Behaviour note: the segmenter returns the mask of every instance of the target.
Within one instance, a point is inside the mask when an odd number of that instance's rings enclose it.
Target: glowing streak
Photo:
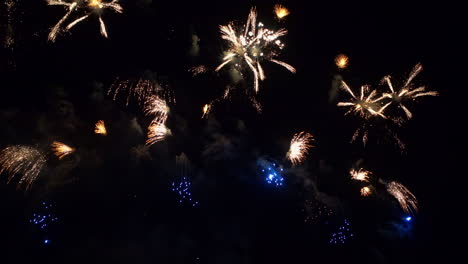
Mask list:
[[[404,212],[411,214],[418,211],[418,202],[415,196],[404,186],[400,183],[394,181],[387,184],[387,191],[396,198]]]
[[[52,151],[55,153],[53,154],[59,158],[59,160],[60,160],[66,156],[74,152],[76,150],[60,142],[54,141],[51,146],[52,146]]]
[[[347,102],[340,102],[336,105],[341,107],[348,106],[353,106],[346,114],[353,112],[363,118],[368,119],[373,116],[379,116],[383,118],[387,118],[383,114],[381,110],[382,108],[378,102],[381,99],[375,99],[376,92],[377,91],[373,90],[368,94],[370,87],[366,85],[361,86],[359,99],[357,98],[347,84],[343,80],[341,87],[351,95],[353,99]]]
[[[282,19],[290,14],[290,11],[285,7],[279,4],[277,4],[274,6],[274,10],[276,15],[278,19]]]
[[[107,135],[107,132],[104,121],[103,120],[99,120],[95,125],[95,129],[94,131],[96,134]]]
[[[107,33],[105,24],[101,17],[99,17],[100,25],[100,33],[106,38],[108,38],[108,34]]]
[[[162,123],[164,124],[166,121],[170,110],[165,100],[153,95],[148,97],[144,105],[144,111],[147,116],[154,116],[155,118],[153,122]]]
[[[90,15],[87,15],[83,16],[77,19],[71,23],[66,27],[66,30],[69,30],[77,24],[82,21],[88,18],[89,16]]]
[[[63,5],[68,6],[68,12],[62,18],[51,30],[49,34],[48,39],[49,41],[54,42],[56,38],[58,33],[59,33],[60,29],[61,26],[64,22],[75,9],[77,5],[77,2],[70,3],[66,3],[61,1],[57,1],[49,0],[48,3],[48,5]]]
[[[38,150],[32,147],[26,146],[12,146],[4,149],[0,152],[0,175],[4,172],[9,173],[8,179],[8,183],[13,179],[16,174],[22,174],[17,186],[19,189],[24,182],[26,186],[26,190],[30,189],[31,185],[34,183],[42,169],[46,163],[47,159],[45,154]]]
[[[288,70],[293,73],[296,73],[296,69],[292,66],[284,62],[273,59],[270,59],[270,61],[282,66]]]
[[[205,104],[203,108],[203,112],[202,119],[207,117],[208,115],[211,111],[212,105],[210,104]]]
[[[310,148],[314,146],[310,145],[314,138],[311,134],[305,132],[301,132],[296,134],[295,134],[292,139],[290,144],[290,148],[287,154],[288,159],[292,162],[293,166],[297,165],[303,162]]]

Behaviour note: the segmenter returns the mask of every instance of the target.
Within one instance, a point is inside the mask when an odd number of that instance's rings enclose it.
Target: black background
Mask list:
[[[65,174],[53,170],[61,163],[52,158],[43,176],[28,193],[16,190],[14,184],[6,184],[6,175],[2,175],[0,189],[0,258],[3,263],[51,262],[160,263],[298,263],[324,260],[328,262],[407,263],[424,260],[444,259],[452,254],[444,250],[450,232],[444,228],[448,209],[443,199],[455,176],[449,169],[454,166],[454,152],[467,144],[449,142],[460,131],[451,128],[464,105],[454,103],[454,98],[464,85],[463,76],[454,72],[464,68],[453,63],[462,60],[454,50],[461,43],[455,39],[465,30],[456,6],[427,1],[366,3],[359,1],[340,1],[320,2],[288,1],[284,3],[292,12],[283,22],[275,21],[271,1],[194,2],[164,1],[122,1],[125,14],[103,13],[110,39],[100,37],[97,18],[86,20],[68,33],[59,36],[55,44],[47,42],[48,29],[65,13],[62,7],[48,7],[43,0],[17,4],[13,48],[0,49],[0,147],[16,144],[47,146],[53,140],[62,141],[79,149],[66,162],[79,164]],[[248,102],[239,98],[217,105],[210,120],[201,120],[201,109],[204,104],[221,95],[229,80],[228,73],[209,73],[193,78],[187,69],[202,64],[212,69],[220,63],[224,45],[217,26],[234,20],[243,23],[251,6],[257,6],[260,21],[273,28],[286,27],[290,33],[281,39],[287,46],[280,58],[298,68],[294,75],[275,65],[265,64],[267,79],[262,83],[258,97],[263,106],[263,113],[258,115]],[[359,122],[328,101],[328,95],[334,75],[339,74],[354,88],[367,83],[376,87],[382,77],[389,73],[401,82],[419,61],[425,68],[415,81],[439,92],[441,96],[423,98],[413,105],[414,118],[398,131],[408,149],[403,153],[385,138],[371,137],[367,147],[348,143]],[[305,130],[316,137],[316,145],[304,167],[321,192],[338,198],[342,207],[340,214],[351,220],[357,238],[343,246],[327,245],[328,230],[335,229],[324,223],[304,223],[303,203],[314,192],[292,173],[288,185],[279,190],[265,184],[255,168],[256,158],[263,155],[282,161],[292,134]],[[151,161],[133,162],[129,149],[144,142],[144,137],[127,127],[135,115],[144,131],[150,120],[143,116],[136,104],[126,107],[123,100],[93,100],[90,96],[101,83],[105,94],[116,78],[137,80],[149,71],[155,73],[174,90],[177,103],[171,109],[168,125],[174,134],[166,140],[151,147]],[[385,223],[394,222],[404,215],[388,198],[364,200],[358,195],[359,189],[348,178],[347,170],[359,159],[376,177],[400,181],[418,197],[420,208],[411,229],[411,238],[377,234]],[[175,156],[185,152],[193,165],[194,195],[201,203],[195,208],[178,204],[169,187],[175,173]],[[44,200],[55,201],[61,221],[49,229],[50,245],[42,245],[43,235],[26,223],[34,207]],[[213,142],[212,131],[222,134],[231,144],[231,154],[207,155],[202,152]],[[99,118],[107,121],[110,136],[103,138],[92,134],[94,124]],[[341,72],[336,71],[334,59],[339,52],[350,56],[349,68]],[[200,56],[189,56],[192,33],[200,38]],[[61,102],[71,103],[73,111],[62,111]],[[44,133],[38,127],[42,117],[48,127]],[[249,88],[252,81],[246,80],[244,86]],[[332,169],[326,173],[321,164]]]

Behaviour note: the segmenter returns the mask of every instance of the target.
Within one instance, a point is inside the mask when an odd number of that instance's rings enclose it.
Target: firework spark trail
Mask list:
[[[69,7],[67,12],[62,18],[51,30],[49,34],[48,39],[49,41],[54,42],[56,38],[58,33],[60,32],[61,26],[64,22],[69,16],[76,8],[78,3],[77,1],[71,2],[73,3],[62,2],[61,0],[57,1],[53,0],[48,0],[48,5],[61,5]]]
[[[107,132],[104,121],[103,120],[99,120],[95,125],[95,131],[94,129],[95,134],[100,134],[106,136],[107,134]]]
[[[153,115],[155,118],[153,122],[160,123],[164,124],[166,121],[170,110],[165,100],[153,95],[153,96],[148,97],[144,105],[144,113],[148,116]]]
[[[366,197],[371,195],[372,193],[372,189],[368,186],[361,188],[360,192],[361,196]]]
[[[246,24],[244,26],[244,33],[240,35],[234,28],[233,24],[225,25],[220,26],[221,38],[229,42],[229,48],[222,62],[215,70],[216,72],[220,70],[230,63],[235,67],[242,71],[244,62],[249,70],[250,69],[254,76],[254,88],[255,92],[259,92],[259,82],[267,77],[260,63],[265,60],[275,63],[294,73],[296,72],[294,67],[284,62],[275,59],[284,47],[284,46],[278,38],[287,34],[287,29],[281,29],[274,31],[264,28],[262,23],[257,23],[257,13],[255,8],[251,8]]]
[[[16,6],[16,0],[6,0],[4,4],[5,4],[6,10],[6,17],[5,15],[6,21],[4,36],[3,45],[6,48],[12,48],[15,42],[14,29],[14,25]],[[0,24],[0,28],[1,30],[1,26]]]
[[[127,92],[126,102],[126,106],[128,106],[131,98],[133,97],[136,98],[139,104],[145,104],[148,100],[148,98],[157,95],[166,99],[168,102],[175,103],[175,98],[172,90],[164,88],[158,83],[154,81],[150,80],[140,79],[137,81],[132,81],[128,80],[120,81],[118,78],[110,87],[108,91],[107,95],[114,93],[112,97],[115,102],[118,96],[125,91]]]
[[[54,141],[51,146],[55,156],[57,156],[59,160],[63,159],[66,156],[74,152],[75,150],[75,149],[64,144],[60,142]]]
[[[279,4],[276,4],[274,7],[274,11],[277,18],[280,20],[284,18],[290,14],[290,11],[285,7]]]
[[[71,13],[76,10],[80,8],[84,8],[88,9],[86,14],[73,21],[65,27],[66,32],[67,31],[74,27],[74,26],[90,17],[91,13],[97,13],[100,26],[100,32],[103,37],[108,38],[106,27],[101,15],[101,10],[106,9],[110,9],[117,13],[123,13],[123,8],[118,2],[118,0],[113,0],[112,2],[106,3],[101,0],[87,0],[79,1],[77,0],[71,3],[58,0],[48,0],[48,5],[59,5],[68,6],[68,12],[62,18],[52,29],[49,35],[49,41],[54,42],[59,32],[60,34],[62,24],[67,20]]]
[[[212,104],[211,103],[209,104],[205,104],[203,108],[203,112],[202,119],[205,118],[207,118],[209,114],[210,113],[212,108]]]
[[[301,132],[296,134],[295,134],[292,139],[290,144],[290,148],[287,154],[287,158],[292,162],[293,166],[297,165],[303,162],[310,148],[314,146],[310,145],[314,138],[311,134],[305,132]]]
[[[171,134],[170,130],[162,123],[156,122],[152,122],[148,128],[148,132],[146,144],[150,146],[157,142],[164,140],[166,136]]]
[[[195,66],[190,68],[188,71],[191,73],[192,73],[192,77],[194,77],[203,73],[205,73],[209,70],[208,69],[205,65],[198,65],[200,66]]]
[[[0,151],[0,174],[4,172],[9,173],[8,183],[13,179],[16,174],[21,173],[22,176],[17,185],[19,189],[23,183],[26,185],[26,190],[30,189],[31,185],[34,183],[45,164],[47,160],[46,155],[37,149],[32,147],[26,146],[22,146],[19,145],[15,146],[8,147]]]
[[[364,170],[360,168],[359,170],[351,169],[350,172],[351,178],[354,180],[368,182],[369,180],[369,175],[373,174],[372,173],[368,171]]]
[[[346,114],[353,112],[363,118],[368,119],[373,116],[379,116],[383,118],[387,117],[381,113],[381,106],[378,102],[379,98],[375,99],[376,94],[376,90],[370,90],[370,86],[366,85],[361,86],[360,92],[360,96],[356,97],[349,86],[342,80],[342,88],[346,91],[352,96],[352,100],[347,102],[340,102],[336,105],[343,107],[348,106],[353,106]]]
[[[393,181],[389,183],[388,183],[386,187],[388,192],[397,199],[402,209],[407,213],[411,214],[418,211],[418,202],[415,196],[404,186],[400,183]]]
[[[426,96],[437,96],[439,92],[433,91],[426,91],[426,86],[421,86],[417,88],[414,88],[412,82],[415,77],[421,72],[423,68],[421,64],[417,64],[413,69],[405,83],[399,90],[395,90],[391,80],[391,76],[388,75],[383,78],[382,82],[386,83],[391,93],[383,93],[381,97],[377,101],[385,99],[390,99],[390,101],[385,105],[388,106],[393,103],[397,104],[404,112],[408,120],[412,118],[413,114],[403,103],[409,100],[414,100],[419,97]]]

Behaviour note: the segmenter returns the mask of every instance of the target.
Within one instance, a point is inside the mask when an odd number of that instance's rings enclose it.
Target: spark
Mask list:
[[[274,11],[276,15],[277,18],[281,20],[282,19],[290,14],[290,11],[285,7],[279,4],[276,4],[274,7]]]
[[[6,22],[4,35],[5,37],[3,43],[5,48],[12,48],[15,43],[14,28],[15,15],[16,7],[16,0],[7,0],[5,1],[6,11]]]
[[[421,64],[417,64],[413,69],[408,78],[400,89],[396,90],[391,80],[391,76],[385,76],[382,81],[382,82],[386,83],[391,93],[383,93],[381,97],[377,100],[390,99],[390,101],[386,104],[389,105],[393,103],[398,105],[404,112],[408,120],[412,118],[413,114],[403,103],[409,100],[414,100],[419,97],[426,96],[438,96],[438,92],[434,91],[427,91],[425,86],[414,87],[412,82],[415,77],[421,72],[423,68]]]
[[[405,186],[400,183],[393,181],[389,183],[388,183],[386,187],[388,192],[397,199],[403,211],[411,215],[413,211],[416,212],[418,211],[418,202],[416,198]]]
[[[163,125],[166,121],[170,110],[165,100],[162,99],[157,96],[152,95],[152,96],[147,97],[147,98],[144,105],[144,113],[148,116],[154,116],[155,118],[153,122],[156,123],[163,123]]]
[[[192,77],[199,75],[208,71],[208,68],[207,67],[203,65],[201,65],[193,67],[188,70],[191,74],[192,72]]]
[[[146,143],[149,147],[150,146],[157,142],[164,140],[166,136],[171,134],[171,131],[162,123],[156,122],[152,122],[148,128],[148,133]]]
[[[292,162],[293,166],[297,165],[303,162],[310,148],[314,146],[310,145],[314,138],[311,134],[305,132],[301,132],[296,134],[295,134],[292,139],[290,144],[290,148],[287,154],[288,159]]]
[[[371,172],[361,169],[357,170],[353,169],[350,170],[350,175],[351,175],[353,180],[361,181],[366,182],[370,181],[369,180],[369,176],[371,173]]]
[[[282,66],[294,73],[296,71],[294,67],[284,62],[277,60],[276,58],[285,45],[279,39],[279,37],[286,35],[287,29],[280,29],[276,31],[266,29],[260,21],[257,25],[257,13],[255,8],[251,8],[247,21],[244,27],[244,33],[237,32],[232,23],[220,26],[221,38],[229,42],[229,48],[226,52],[222,63],[217,67],[215,71],[219,71],[226,65],[231,63],[235,67],[242,72],[243,68],[248,68],[254,74],[254,88],[255,92],[259,92],[259,82],[266,78],[261,62],[266,60]]]
[[[280,174],[283,172],[283,168],[277,164],[277,163],[261,159],[258,163],[261,168],[261,171],[267,183],[275,185],[276,187],[281,186],[282,186],[284,182],[284,177]]]
[[[104,121],[103,120],[99,120],[95,125],[95,129],[94,131],[96,134],[107,135],[107,132]]]
[[[202,119],[207,117],[211,111],[212,105],[213,104],[205,104],[203,108],[203,112]]]
[[[28,221],[32,224],[39,227],[42,230],[46,230],[48,226],[52,224],[57,221],[58,221],[58,217],[56,217],[53,211],[54,211],[54,204],[50,203],[42,202],[41,204],[41,208],[37,212],[33,213],[31,219]]]
[[[362,194],[360,195],[366,197],[372,194],[372,191],[370,187],[366,186],[366,187],[361,188],[360,193]]]
[[[347,67],[348,65],[349,60],[348,56],[347,56],[343,54],[339,54],[335,59],[335,63],[336,65],[339,69],[343,69]]]
[[[15,146],[11,146],[4,149],[0,152],[0,174],[4,172],[9,173],[8,184],[16,174],[23,174],[18,184],[19,189],[23,183],[26,185],[26,190],[30,189],[31,185],[37,178],[42,169],[46,163],[47,159],[45,154],[35,148],[27,146],[21,146],[19,145]]]
[[[88,0],[80,1],[76,0],[73,2],[64,2],[61,0],[48,0],[48,5],[62,5],[68,7],[68,11],[56,25],[52,29],[49,35],[49,41],[54,42],[56,38],[58,33],[62,32],[62,24],[67,20],[71,13],[78,9],[87,9],[86,14],[73,21],[65,27],[65,30],[68,31],[76,25],[90,17],[92,13],[97,14],[99,22],[101,35],[108,39],[106,27],[101,15],[103,9],[109,9],[117,13],[123,13],[123,9],[118,0],[113,0],[110,2],[104,2],[101,0]]]
[[[75,150],[75,149],[64,144],[60,142],[54,141],[51,146],[52,146],[52,151],[55,153],[53,154],[59,158],[59,160],[60,160],[64,158],[66,156],[74,152]]]

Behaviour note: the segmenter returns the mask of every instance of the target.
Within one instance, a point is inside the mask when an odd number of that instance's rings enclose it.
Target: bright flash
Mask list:
[[[299,164],[303,162],[310,148],[313,147],[311,143],[313,140],[313,136],[310,134],[305,132],[301,132],[296,134],[295,134],[290,144],[290,148],[287,154],[288,159],[291,161],[294,166]]]
[[[366,197],[372,194],[372,192],[371,188],[370,188],[366,186],[366,187],[361,188],[360,193],[362,194],[360,195]]]
[[[349,59],[346,55],[342,54],[339,54],[335,59],[336,66],[340,69],[343,69],[347,67],[348,65]]]
[[[104,121],[103,120],[99,120],[95,125],[95,129],[94,131],[96,134],[107,135],[107,132]]]
[[[59,160],[72,153],[76,150],[75,149],[64,144],[60,142],[54,141],[51,146],[52,146],[52,151],[55,153],[53,154],[59,158]]]
[[[211,110],[211,104],[205,104],[203,108],[203,112],[202,119],[206,117],[207,117]]]
[[[290,11],[285,7],[279,4],[277,4],[274,6],[274,10],[276,15],[278,19],[281,19],[289,15],[290,13]]]

